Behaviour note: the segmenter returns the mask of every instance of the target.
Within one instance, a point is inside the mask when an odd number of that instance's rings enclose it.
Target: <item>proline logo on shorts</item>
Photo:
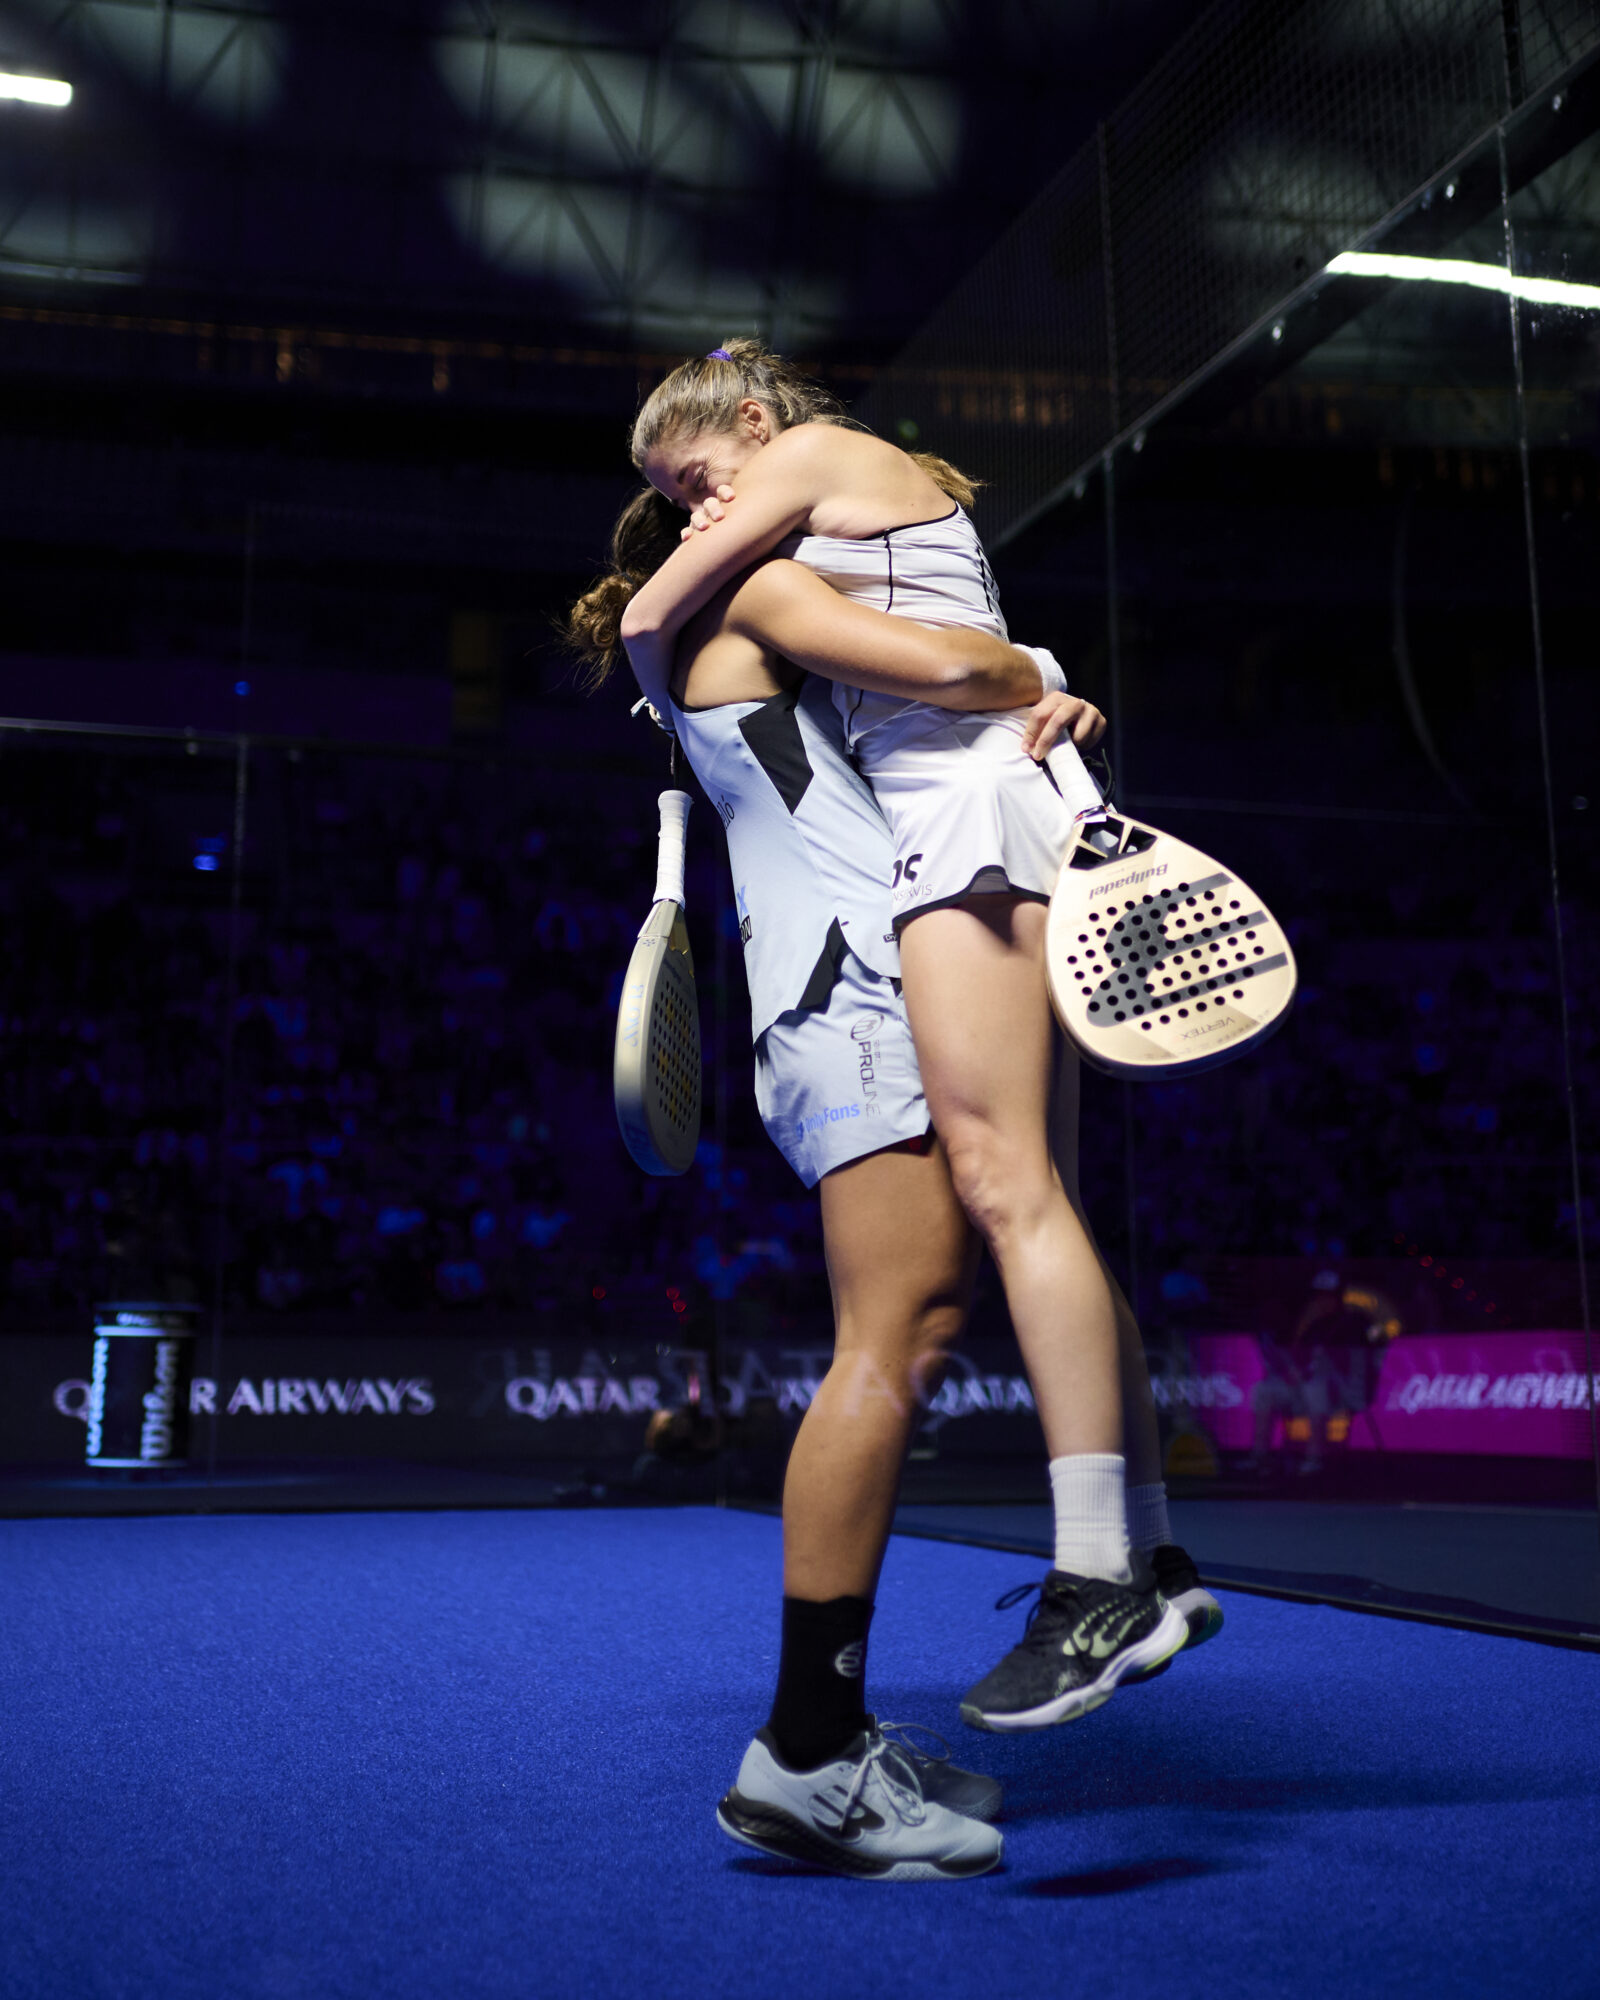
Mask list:
[[[881,1034],[884,1017],[878,1014],[862,1014],[852,1025],[851,1036],[859,1051],[859,1074],[866,1116],[878,1115],[876,1076],[878,1057],[878,1038]]]

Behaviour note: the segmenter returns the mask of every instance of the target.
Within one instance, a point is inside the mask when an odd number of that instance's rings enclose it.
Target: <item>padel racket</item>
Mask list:
[[[1201,851],[1158,830],[1110,809],[1082,820],[1062,866],[1049,911],[1045,958],[1051,999],[1064,1031],[1091,1065],[1115,1077],[1155,1080],[1214,1067],[1243,1055],[1277,1029],[1292,1004],[1298,976],[1289,940],[1261,900],[1240,878]]]
[[[621,1134],[631,1156],[644,1171],[655,1176],[683,1175],[694,1160],[701,1123],[702,1069],[698,1009],[692,957],[684,916],[685,831],[692,798],[682,791],[662,793],[657,879],[651,909],[633,949],[622,989],[614,1049],[614,1099]]]

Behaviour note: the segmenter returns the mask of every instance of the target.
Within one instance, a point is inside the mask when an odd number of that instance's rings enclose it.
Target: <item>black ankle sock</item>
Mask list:
[[[768,1726],[785,1764],[806,1771],[838,1755],[868,1725],[864,1705],[864,1672],[867,1635],[874,1607],[869,1600],[848,1595],[820,1603],[784,1596],[778,1685]]]

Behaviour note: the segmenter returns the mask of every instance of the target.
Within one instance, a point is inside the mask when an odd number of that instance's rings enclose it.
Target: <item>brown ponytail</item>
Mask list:
[[[617,520],[611,540],[611,567],[571,608],[562,626],[564,641],[586,666],[579,683],[591,692],[604,683],[621,654],[620,623],[629,600],[678,546],[683,523],[683,514],[653,488],[645,487],[632,497]]]
[[[977,487],[984,483],[967,476],[942,457],[926,452],[908,453],[914,463],[945,493],[964,509],[971,509],[975,500]]]

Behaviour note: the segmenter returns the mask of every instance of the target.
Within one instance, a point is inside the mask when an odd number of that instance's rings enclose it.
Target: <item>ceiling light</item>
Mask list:
[[[73,86],[67,81],[0,71],[0,98],[58,108],[63,108],[72,102]]]
[[[1348,251],[1335,257],[1326,268],[1328,274],[1456,284],[1500,293],[1537,303],[1600,311],[1600,285],[1577,284],[1558,280],[1514,276],[1499,265],[1451,259],[1440,259]]]

